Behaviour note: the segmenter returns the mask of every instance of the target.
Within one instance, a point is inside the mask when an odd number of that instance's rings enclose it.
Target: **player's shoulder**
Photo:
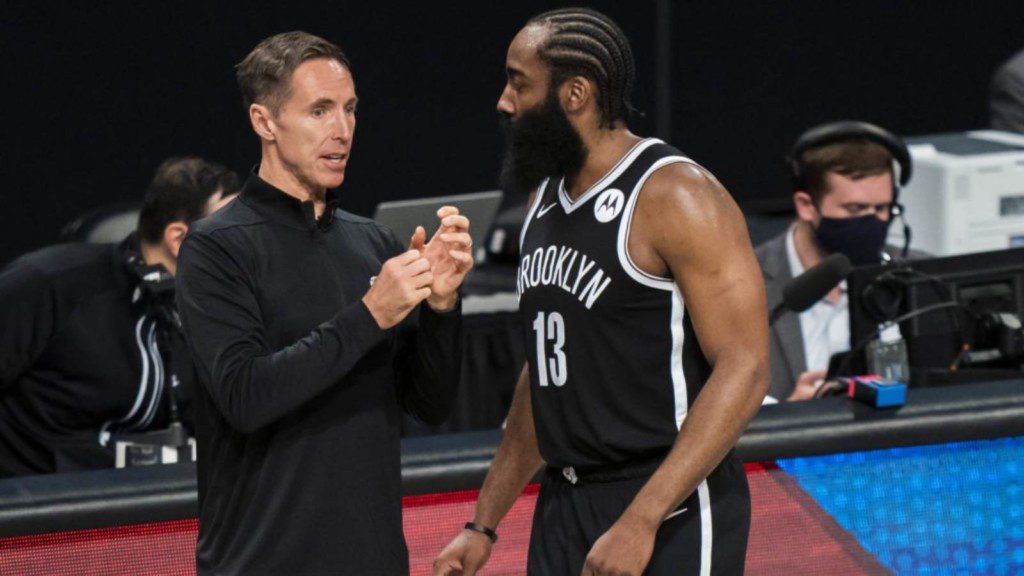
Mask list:
[[[660,209],[670,209],[674,207],[687,206],[695,208],[700,206],[717,204],[727,198],[728,194],[724,187],[712,173],[696,162],[684,156],[679,156],[655,169],[644,183],[640,200],[641,204],[652,205]]]
[[[637,202],[634,218],[641,227],[649,227],[653,236],[668,242],[676,242],[685,238],[688,245],[700,247],[727,232],[742,226],[742,216],[735,202],[723,186],[711,172],[687,157],[680,156],[659,166],[644,183]]]

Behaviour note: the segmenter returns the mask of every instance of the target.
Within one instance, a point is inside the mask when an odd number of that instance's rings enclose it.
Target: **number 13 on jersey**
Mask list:
[[[565,327],[564,320],[561,314],[557,312],[552,312],[546,315],[539,311],[533,323],[533,329],[536,334],[536,362],[539,385],[546,388],[550,382],[557,386],[563,386],[567,380],[567,369],[566,358],[563,348],[565,344]],[[552,357],[548,359],[547,350],[547,344],[550,340],[552,344]]]

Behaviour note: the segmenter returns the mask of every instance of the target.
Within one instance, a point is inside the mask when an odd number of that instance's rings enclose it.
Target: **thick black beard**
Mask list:
[[[556,93],[552,91],[540,106],[524,112],[517,121],[503,115],[500,120],[506,143],[499,183],[506,193],[526,195],[535,190],[545,178],[563,176],[569,181],[579,173],[587,156],[587,150],[579,134],[569,121],[558,101]]]

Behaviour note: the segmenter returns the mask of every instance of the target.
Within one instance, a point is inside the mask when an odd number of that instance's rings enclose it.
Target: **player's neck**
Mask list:
[[[602,178],[642,139],[633,134],[624,125],[610,130],[604,129],[595,130],[587,134],[581,134],[588,153],[583,165],[578,174],[566,176],[566,189],[571,199],[575,200]]]
[[[304,202],[311,200],[314,204],[314,213],[318,220],[325,209],[326,189],[312,189],[292,172],[277,155],[264,150],[258,173],[259,177],[281,191]]]

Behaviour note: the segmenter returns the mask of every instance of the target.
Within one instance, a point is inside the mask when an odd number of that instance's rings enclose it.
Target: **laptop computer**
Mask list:
[[[448,205],[457,207],[460,213],[468,217],[470,221],[470,235],[473,242],[475,260],[480,261],[486,236],[491,227],[502,201],[503,192],[499,190],[474,193],[384,202],[377,205],[373,218],[377,222],[391,229],[403,244],[407,245],[417,226],[423,226],[426,230],[428,242],[440,223],[435,213],[442,207]]]

